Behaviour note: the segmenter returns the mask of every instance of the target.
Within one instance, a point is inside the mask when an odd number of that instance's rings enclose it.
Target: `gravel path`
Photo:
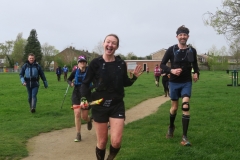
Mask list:
[[[83,124],[81,132],[82,138],[82,142],[74,142],[75,134],[76,134],[75,127],[54,131],[46,133],[42,133],[39,135],[30,139],[27,144],[27,147],[30,155],[22,160],[94,160],[96,159],[95,155],[96,139],[94,125],[91,131],[88,131],[86,124]],[[154,98],[145,101],[126,111],[126,117],[125,124],[135,121],[156,112],[159,106],[169,100],[169,98],[162,96]],[[107,158],[108,153],[106,153]]]

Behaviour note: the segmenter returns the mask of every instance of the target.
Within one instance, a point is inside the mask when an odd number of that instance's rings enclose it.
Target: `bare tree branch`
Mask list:
[[[223,34],[230,43],[235,41],[240,33],[240,1],[238,0],[224,0],[223,3],[221,10],[217,8],[217,11],[214,13],[208,12],[203,15],[203,20],[205,25],[212,26],[218,34]]]

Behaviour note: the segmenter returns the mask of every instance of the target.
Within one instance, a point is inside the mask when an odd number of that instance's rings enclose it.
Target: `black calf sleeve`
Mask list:
[[[172,115],[170,112],[170,128],[174,127],[174,123],[176,116],[176,114]]]
[[[104,149],[102,150],[97,147],[96,148],[96,154],[97,160],[104,160],[105,156],[106,149]]]
[[[115,158],[121,147],[119,148],[114,148],[111,144],[110,146],[110,153],[107,159],[108,160],[113,160]]]
[[[183,113],[182,117],[182,121],[183,131],[183,135],[186,136],[187,136],[187,133],[190,119],[190,115],[184,115]]]

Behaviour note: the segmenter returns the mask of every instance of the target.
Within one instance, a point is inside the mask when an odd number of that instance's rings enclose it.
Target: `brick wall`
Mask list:
[[[154,69],[157,63],[159,66],[161,62],[161,60],[125,60],[125,61],[128,67],[128,64],[132,63],[136,63],[136,65],[141,65],[144,71],[145,70],[146,72],[146,68],[149,67],[149,72],[152,73],[153,73]],[[128,71],[132,71],[132,69],[128,69]],[[170,66],[170,63],[166,64],[169,66]]]

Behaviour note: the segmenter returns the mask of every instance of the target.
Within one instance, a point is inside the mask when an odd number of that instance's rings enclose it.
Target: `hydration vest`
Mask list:
[[[123,84],[124,65],[125,65],[124,61],[118,56],[115,57],[114,68],[110,68],[103,58],[101,57],[98,58],[99,62],[100,65],[98,69],[98,73],[99,77],[96,77],[96,79],[94,82],[94,87],[96,91],[102,91],[113,92],[124,93]],[[111,72],[110,71],[110,70],[114,72],[113,73]]]
[[[174,68],[184,68],[193,66],[191,65],[194,60],[193,53],[191,45],[187,45],[187,48],[186,55],[183,57],[178,56],[180,55],[180,50],[177,45],[177,44],[173,46],[174,60],[173,64]]]
[[[85,78],[87,71],[88,67],[87,66],[84,73],[81,72],[80,68],[78,68],[76,69],[75,78],[74,85],[81,85],[82,83]]]

